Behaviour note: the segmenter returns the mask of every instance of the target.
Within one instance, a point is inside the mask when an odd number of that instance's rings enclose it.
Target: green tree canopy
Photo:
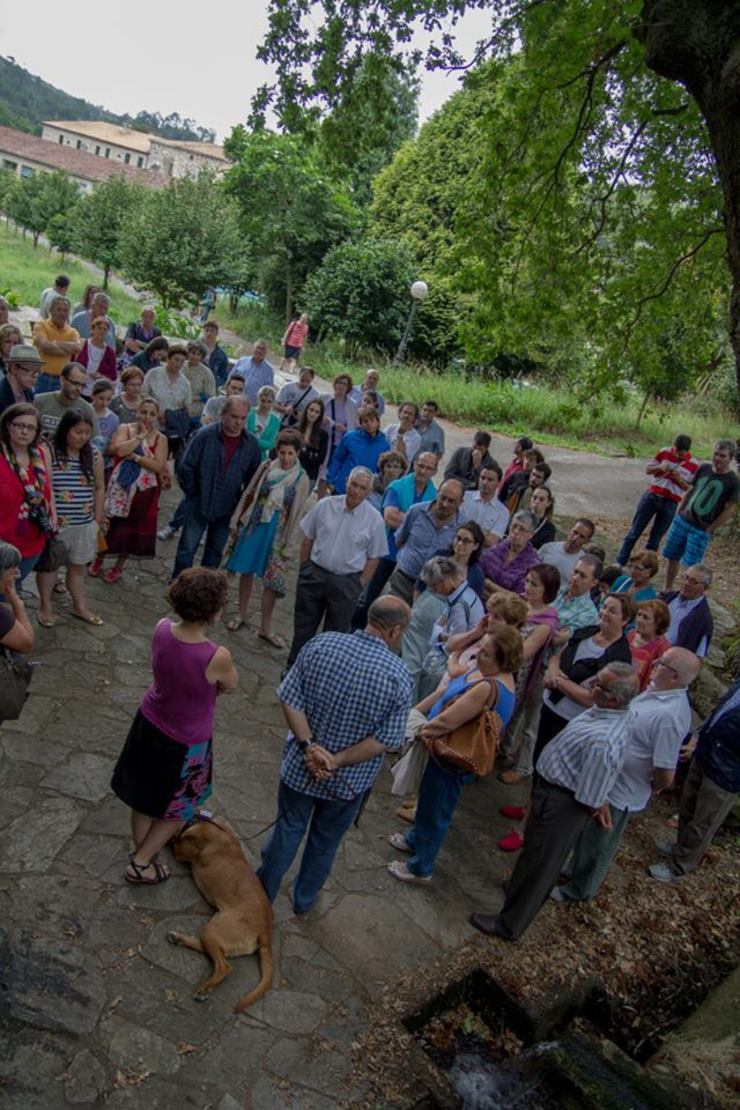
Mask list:
[[[479,189],[476,235],[485,245],[466,265],[465,281],[473,288],[501,260],[495,287],[481,307],[483,320],[501,307],[503,334],[526,332],[515,297],[502,297],[503,287],[528,292],[534,318],[541,315],[553,332],[541,338],[546,350],[555,350],[576,314],[566,306],[581,304],[588,336],[590,319],[614,299],[616,327],[626,352],[659,349],[658,336],[679,335],[686,346],[717,329],[666,329],[663,314],[675,317],[675,306],[666,295],[680,282],[689,304],[718,264],[722,247],[731,271],[724,300],[704,291],[698,315],[705,318],[707,303],[720,316],[729,303],[729,337],[740,383],[740,69],[735,62],[740,24],[740,10],[733,0],[633,0],[617,6],[606,0],[426,0],[322,2],[323,18],[301,0],[271,0],[269,28],[260,56],[277,67],[277,84],[260,95],[261,106],[271,102],[282,116],[293,102],[311,106],[319,116],[332,111],[345,95],[365,55],[381,53],[408,67],[420,64],[423,53],[412,45],[417,28],[427,32],[426,66],[477,64],[487,58],[519,65],[518,85],[509,85],[510,103],[497,102],[488,119],[488,184]],[[491,13],[491,35],[468,60],[455,51],[454,23],[468,8],[485,6]],[[604,354],[599,334],[595,345],[606,378],[615,371],[616,347]],[[472,330],[469,341],[481,342],[481,327]],[[702,359],[707,342],[690,357]],[[651,344],[642,342],[649,326]]]
[[[324,171],[314,148],[299,136],[275,134],[261,129],[251,134],[238,125],[225,144],[225,151],[233,164],[225,176],[225,187],[238,203],[243,232],[250,246],[261,281],[273,301],[279,295],[287,320],[290,316],[296,291],[302,287],[308,273],[318,265],[329,247],[345,238],[358,223],[358,214],[346,190]]]
[[[410,305],[409,286],[416,276],[416,261],[408,247],[397,240],[368,238],[357,242],[347,241],[329,250],[321,266],[307,280],[304,297],[307,309],[320,336],[331,335],[343,338],[347,352],[350,356],[360,347],[379,349],[389,354],[395,349],[401,337]]]
[[[123,178],[117,176],[99,184],[83,198],[76,214],[75,225],[75,239],[80,253],[100,266],[104,270],[103,288],[107,290],[110,270],[120,268],[122,263],[121,246],[121,233],[134,207],[143,200],[142,188],[127,183]]]
[[[220,285],[227,274],[229,263],[240,235],[235,208],[221,186],[210,174],[202,173],[197,179],[185,177],[172,181],[165,190],[146,190],[129,212],[121,230],[120,249],[123,269],[133,282],[156,293],[166,308],[178,307],[190,300],[201,298],[207,287]]]

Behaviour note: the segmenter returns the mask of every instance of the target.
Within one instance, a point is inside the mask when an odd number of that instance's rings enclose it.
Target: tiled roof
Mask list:
[[[190,141],[165,139],[160,136],[152,135],[151,137],[152,141],[160,143],[163,145],[175,147],[182,150],[224,162],[228,161],[222,147],[216,144],[198,141]]]
[[[104,121],[78,120],[63,121],[57,120],[44,120],[44,125],[67,131],[104,143],[112,143],[142,154],[149,154],[151,142],[151,136],[147,133],[119,124]]]
[[[6,156],[16,160],[28,159],[52,170],[57,169],[92,182],[104,181],[113,176],[119,175],[129,182],[143,185],[150,188],[164,188],[169,180],[163,175],[114,160],[107,159],[63,145],[44,140],[36,136],[5,126],[0,126],[0,158]]]

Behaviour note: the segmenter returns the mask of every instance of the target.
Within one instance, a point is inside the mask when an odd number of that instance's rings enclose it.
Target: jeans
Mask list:
[[[308,835],[299,870],[293,885],[293,905],[296,913],[305,913],[310,909],[329,875],[340,843],[355,819],[362,803],[363,794],[351,801],[331,801],[311,796],[294,790],[281,780],[278,793],[278,819],[267,842],[262,847],[261,856],[262,862],[257,874],[271,903],[277,897],[283,877],[290,868],[308,827]]]
[[[449,765],[440,765],[430,756],[420,787],[414,823],[404,838],[415,854],[407,861],[408,870],[419,877],[426,877],[432,874],[438,853],[444,841],[463,787],[477,777],[473,773],[460,771]]]
[[[19,576],[16,582],[16,586],[20,586],[29,573],[33,570],[40,558],[43,552],[40,552],[34,555],[23,557],[19,565]]]
[[[178,544],[172,576],[174,580],[183,569],[192,566],[203,535],[206,531],[206,542],[202,562],[202,566],[214,568],[219,567],[229,532],[229,515],[212,521],[207,521],[201,518],[191,503],[186,502],[183,529]]]
[[[185,521],[187,509],[187,499],[183,496],[178,504],[174,513],[171,519],[168,523],[168,527],[177,532],[182,528]]]
[[[38,376],[34,390],[35,395],[52,392],[57,392],[60,388],[60,377],[52,375],[43,372]]]
[[[670,526],[677,508],[677,503],[666,497],[646,491],[640,498],[629,530],[623,541],[616,561],[622,566],[626,564],[634,546],[651,520],[653,520],[651,531],[645,546],[647,550],[658,551],[662,539]]]

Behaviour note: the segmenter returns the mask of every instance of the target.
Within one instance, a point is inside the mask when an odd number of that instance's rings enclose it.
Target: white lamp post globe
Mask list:
[[[411,295],[414,300],[423,301],[428,296],[428,285],[423,281],[420,280],[413,283],[410,288]]]

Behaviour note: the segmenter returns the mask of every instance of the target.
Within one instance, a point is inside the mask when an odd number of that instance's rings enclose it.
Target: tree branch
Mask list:
[[[708,229],[696,245],[682,255],[674,262],[664,280],[656,291],[639,299],[637,303],[637,308],[634,316],[627,326],[626,335],[628,339],[640,319],[644,306],[651,301],[658,299],[666,292],[679,268],[686,262],[696,256],[709,240],[715,235],[725,233],[725,228],[720,226]]]
[[[492,49],[508,27],[528,12],[544,4],[551,3],[553,0],[530,0],[530,2],[521,6],[507,18],[501,22],[492,36],[487,40],[479,44],[471,61],[463,64],[445,67],[445,73],[451,73],[469,70],[477,65]]]

